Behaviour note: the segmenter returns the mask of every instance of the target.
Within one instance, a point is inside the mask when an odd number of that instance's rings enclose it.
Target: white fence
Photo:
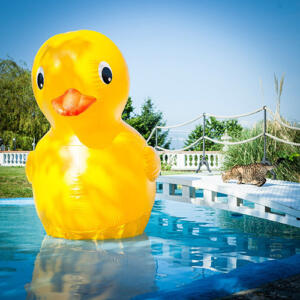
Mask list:
[[[25,166],[28,154],[29,154],[29,151],[1,151],[0,154],[0,166]]]
[[[162,163],[170,166],[172,170],[185,171],[196,171],[202,158],[203,152],[201,151],[180,151],[176,152],[164,151],[156,151],[160,157]],[[219,170],[223,164],[224,154],[220,152],[216,151],[205,151],[206,160],[209,164],[210,170]],[[204,165],[202,168],[206,169]]]
[[[197,169],[202,158],[202,151],[187,151],[175,152],[161,151],[157,151],[157,152],[161,159],[161,162],[165,164],[170,165],[171,170],[183,171],[185,170],[190,171],[194,171]],[[0,154],[0,166],[25,166],[27,158],[29,151],[2,151]],[[223,159],[224,155],[220,152],[214,151],[206,151],[206,159],[208,162],[211,170],[219,170],[223,163]]]

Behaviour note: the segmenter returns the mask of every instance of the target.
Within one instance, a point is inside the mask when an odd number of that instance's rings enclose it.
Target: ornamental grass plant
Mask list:
[[[268,137],[267,136],[266,156],[267,160],[273,165],[280,158],[285,158],[274,170],[278,179],[281,180],[300,182],[300,147],[295,146],[276,141]],[[227,170],[237,165],[245,165],[253,163],[259,163],[263,160],[264,144],[264,138],[261,137],[253,141],[239,145],[233,145],[225,152],[224,165],[223,169]],[[267,132],[272,135],[285,140],[293,142],[300,143],[300,131],[287,128],[281,125],[274,120],[272,120],[267,122]],[[253,128],[244,128],[238,140],[244,140],[258,135],[263,132],[263,122],[257,122]],[[269,171],[267,177],[271,178],[273,176]],[[291,125],[286,121],[281,118],[282,122]],[[293,123],[292,126],[296,126]]]

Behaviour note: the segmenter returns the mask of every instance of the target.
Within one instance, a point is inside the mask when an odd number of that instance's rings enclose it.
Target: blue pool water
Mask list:
[[[200,285],[211,279],[217,280],[239,270],[249,270],[257,265],[272,265],[268,261],[288,258],[300,253],[300,229],[256,218],[188,204],[168,201],[156,200],[149,223],[144,235],[130,239],[114,241],[71,241],[47,237],[36,214],[32,199],[0,200],[0,299],[108,299],[155,298],[170,291],[191,289],[191,284]]]

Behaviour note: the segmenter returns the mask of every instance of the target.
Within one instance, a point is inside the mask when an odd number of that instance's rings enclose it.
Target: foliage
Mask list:
[[[164,171],[171,171],[172,165],[166,162],[161,162],[161,170]]]
[[[140,115],[135,113],[133,108],[131,98],[130,99],[127,104],[122,115],[123,120],[127,122],[131,126],[134,128],[146,139],[148,138],[151,132],[156,125],[163,126],[165,125],[165,121],[163,121],[163,115],[161,111],[156,111],[153,103],[150,98],[146,99],[142,106]],[[168,149],[170,145],[170,141],[167,139],[168,135],[168,131],[162,132],[159,128],[157,131],[157,142],[159,146],[163,147]],[[155,133],[150,140],[148,144],[155,147]],[[131,113],[134,115],[131,117]]]
[[[205,129],[205,135],[211,138],[219,140],[221,139],[227,129],[227,134],[234,138],[238,138],[242,130],[242,126],[238,122],[237,120],[220,121],[213,117],[206,120]],[[191,144],[201,137],[202,137],[203,133],[203,126],[199,124],[189,135],[185,143],[185,147]],[[220,144],[216,144],[210,141],[205,140],[205,149],[211,151],[217,151],[221,150],[223,146]],[[189,150],[194,151],[198,150],[198,151],[203,149],[203,145],[202,141],[189,149]]]
[[[9,147],[10,151],[14,149],[13,140],[14,137],[16,140],[16,150],[28,150],[32,149],[32,145],[33,139],[30,137],[23,135],[17,134],[11,131],[3,131],[1,137],[2,141],[6,148],[7,151],[8,147]]]
[[[273,164],[277,161],[278,158],[285,158],[283,162],[278,165],[279,166],[274,169],[278,179],[299,182],[300,166],[299,150],[297,147],[279,142],[277,142],[272,139],[267,137],[267,142],[266,155],[267,159]],[[230,146],[228,150],[225,154],[224,169],[229,169],[236,165],[244,165],[254,163],[261,162],[263,158],[263,137],[262,137],[251,142],[239,145]],[[267,131],[271,134],[285,140],[296,142],[299,138],[300,132],[298,131],[279,126],[277,122],[273,121],[268,121],[267,126]],[[240,136],[241,141],[255,136],[262,132],[263,123],[260,122],[250,129],[244,129]],[[270,173],[268,176],[271,177]]]
[[[0,59],[0,136],[3,140],[4,144],[9,145],[12,149],[12,138],[16,137],[16,147],[20,149],[27,150],[33,149],[32,148],[33,137],[38,140],[49,130],[49,124],[39,109],[34,98],[31,86],[31,75],[29,70],[25,66],[21,66],[11,59]]]
[[[129,120],[132,118],[132,115],[134,111],[134,108],[132,104],[132,100],[130,96],[128,99],[125,107],[122,114],[122,119],[127,122]]]

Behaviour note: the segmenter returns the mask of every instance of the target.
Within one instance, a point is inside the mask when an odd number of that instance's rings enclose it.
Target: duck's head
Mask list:
[[[42,45],[35,58],[32,71],[32,84],[35,97],[40,108],[53,127],[57,127],[61,130],[71,129],[79,136],[86,135],[94,131],[99,131],[120,118],[128,97],[129,87],[129,77],[126,63],[121,53],[115,44],[105,36],[97,32],[84,30],[56,35]]]

